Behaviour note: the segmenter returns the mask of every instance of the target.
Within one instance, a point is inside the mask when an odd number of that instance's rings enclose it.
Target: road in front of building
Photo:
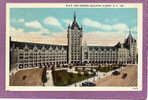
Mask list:
[[[104,72],[97,72],[97,76],[91,78],[75,83],[71,85],[68,86],[73,87],[78,87],[82,86],[82,83],[87,82],[87,81],[92,82],[96,84],[96,86],[137,86],[137,65],[127,65],[126,67],[122,67],[118,69],[114,70],[111,71],[106,73]],[[115,71],[119,71],[120,73],[120,75],[112,75],[112,71],[113,72]],[[122,75],[125,73],[127,73],[127,77],[124,79],[122,79]]]
[[[137,65],[128,65],[128,66],[124,68],[124,69],[120,71],[120,75],[116,75],[115,77],[115,75],[111,75],[99,80],[98,80],[95,82],[97,86],[137,86]],[[127,73],[127,76],[124,80],[122,77],[124,73]]]
[[[91,78],[84,80],[81,81],[68,86],[73,87],[77,87],[82,86],[82,83],[86,82],[90,81],[88,82],[93,82],[94,83],[98,80],[104,79],[106,77],[111,76],[112,72],[116,71],[120,71],[125,68],[122,67],[118,69],[117,69],[107,72],[101,72],[97,71],[96,73],[97,75]]]
[[[125,67],[121,67],[123,68],[115,69],[118,71],[120,71],[120,75],[111,75],[113,74],[111,73],[116,70],[114,70],[107,73],[103,72],[97,72],[97,76],[84,80],[80,82],[75,83],[71,85],[68,86],[72,87],[71,86],[77,87],[81,86],[83,82],[89,81],[95,83],[96,83],[97,86],[137,86],[137,65],[128,65]],[[42,80],[41,76],[42,78],[42,73],[43,69],[41,68],[34,68],[36,69],[31,69],[21,70],[16,73],[14,74],[16,75],[11,75],[10,80],[10,85],[13,86],[42,86],[43,84],[41,78]],[[48,69],[47,72],[47,76],[48,80],[46,84],[45,82],[45,86],[51,86],[55,85],[53,83],[52,74],[50,69]],[[124,79],[122,79],[122,77],[123,73],[127,73],[127,77]]]

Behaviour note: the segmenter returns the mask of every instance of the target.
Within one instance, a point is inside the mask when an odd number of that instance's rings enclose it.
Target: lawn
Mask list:
[[[34,68],[36,69],[31,69],[21,70],[15,73],[15,75],[10,76],[10,86],[42,86],[43,84],[41,78],[42,80],[42,76],[43,68]]]
[[[74,83],[77,82],[84,80],[91,77],[96,76],[94,75],[85,74],[83,75],[70,73],[65,70],[57,70],[59,71],[54,71],[52,72],[54,84],[56,86],[66,86]]]
[[[97,70],[101,72],[107,72],[120,68],[118,67],[98,67]]]
[[[91,73],[93,69],[97,69],[95,70],[102,72],[108,72],[119,68],[121,68],[117,66],[119,65],[111,65],[107,67],[99,65],[98,67],[91,67],[91,71],[90,69]],[[80,72],[84,72],[85,70],[85,68],[81,69],[78,69],[77,67],[76,71]]]

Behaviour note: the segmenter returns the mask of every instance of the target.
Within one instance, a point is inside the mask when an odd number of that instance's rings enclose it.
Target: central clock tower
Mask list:
[[[78,65],[82,63],[82,27],[79,27],[79,26],[76,20],[76,14],[74,11],[74,17],[72,25],[69,25],[68,27],[68,31],[67,29],[68,33],[67,35],[68,41],[68,63],[74,65]]]

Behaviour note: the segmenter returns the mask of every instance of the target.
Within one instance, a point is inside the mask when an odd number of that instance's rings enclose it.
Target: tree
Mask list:
[[[69,73],[69,75],[72,79],[74,77],[73,73]]]
[[[73,66],[70,65],[69,67],[71,70]]]
[[[83,71],[85,71],[85,67],[83,67]]]
[[[46,70],[47,72],[47,68],[45,66],[42,73],[42,77],[43,87],[47,81],[47,77],[46,74],[47,76]]]
[[[52,66],[51,70],[54,72],[55,70],[55,66]]]
[[[81,76],[81,72],[78,72],[78,76]]]
[[[85,71],[84,74],[86,76],[88,76],[88,71]]]

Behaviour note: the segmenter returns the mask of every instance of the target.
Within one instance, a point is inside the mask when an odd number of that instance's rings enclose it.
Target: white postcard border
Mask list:
[[[142,59],[143,36],[143,30],[142,26],[143,18],[143,7],[142,3],[7,3],[6,6],[6,58],[5,60],[6,66],[5,70],[6,68],[6,78],[5,82],[6,86],[5,85],[6,91],[141,91],[142,89],[142,70],[143,64],[142,66],[143,57]],[[97,4],[104,5],[111,5],[115,4],[120,5],[124,5],[124,7],[116,7],[119,8],[137,8],[138,14],[137,12],[138,20],[137,28],[138,30],[138,45],[137,43],[138,51],[138,86],[136,87],[65,87],[47,86],[46,87],[40,86],[9,86],[9,50],[10,49],[9,44],[10,46],[9,39],[9,35],[10,29],[9,31],[10,25],[9,21],[10,13],[10,8],[66,8],[72,8],[70,7],[66,7],[66,4],[72,4],[72,5],[76,4],[79,5],[78,4],[82,5],[86,4],[91,5],[99,5]],[[79,6],[80,7],[72,7],[75,8],[86,8],[84,7]],[[89,7],[92,8],[99,8],[97,7]],[[100,7],[103,8],[109,8],[107,7]],[[108,7],[111,8],[117,8],[115,7]]]

